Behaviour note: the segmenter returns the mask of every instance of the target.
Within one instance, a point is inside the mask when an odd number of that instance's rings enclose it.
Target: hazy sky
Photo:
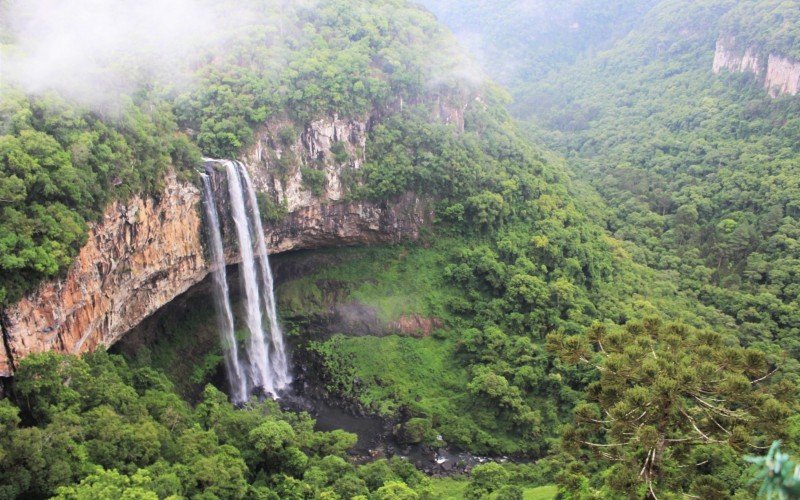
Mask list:
[[[220,42],[234,23],[241,22],[244,13],[227,10],[223,13],[214,11],[213,3],[194,0],[137,0],[133,2],[112,0],[9,0],[6,14],[15,45],[2,54],[1,77],[33,93],[55,89],[70,98],[91,106],[104,107],[112,105],[121,93],[127,93],[143,80],[154,80],[163,84],[184,85],[188,83],[188,56],[204,46]]]

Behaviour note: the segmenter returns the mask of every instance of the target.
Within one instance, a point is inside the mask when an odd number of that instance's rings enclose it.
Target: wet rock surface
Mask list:
[[[316,421],[315,429],[321,431],[329,431],[340,429],[356,434],[359,439],[350,454],[358,462],[367,462],[381,458],[402,457],[414,464],[418,469],[431,476],[438,477],[466,474],[475,466],[488,461],[501,462],[509,461],[522,462],[527,460],[517,458],[513,459],[505,456],[482,456],[448,447],[442,440],[436,445],[403,443],[398,439],[394,429],[403,419],[387,419],[365,413],[357,405],[323,395],[317,386],[300,376],[296,381],[290,394],[284,395],[279,402],[284,410],[308,412]]]

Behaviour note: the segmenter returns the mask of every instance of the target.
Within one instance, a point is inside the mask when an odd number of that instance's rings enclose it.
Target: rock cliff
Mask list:
[[[713,67],[714,73],[720,73],[723,69],[732,72],[748,72],[754,74],[762,83],[772,97],[777,97],[781,95],[796,95],[800,89],[800,61],[796,61],[778,54],[762,54],[756,47],[748,47],[741,49],[737,44],[735,37],[722,37],[717,41]]]
[[[765,79],[765,86],[773,97],[781,95],[796,95],[800,89],[800,61],[796,61],[776,55],[770,54],[768,60],[767,71]]]
[[[0,376],[11,376],[19,359],[31,353],[52,350],[73,353],[88,352],[100,346],[110,346],[144,319],[204,278],[210,272],[205,253],[200,191],[193,184],[179,182],[173,174],[166,179],[164,191],[156,198],[137,197],[125,203],[116,202],[107,208],[103,218],[91,227],[87,243],[63,279],[46,283],[0,314],[5,349],[0,356]],[[287,120],[274,120],[259,130],[254,147],[242,157],[258,190],[275,210],[274,221],[265,227],[272,253],[301,249],[410,240],[417,238],[420,227],[431,219],[426,202],[412,193],[384,202],[346,201],[348,183],[364,162],[368,122],[333,117],[311,123],[299,131]],[[228,263],[234,263],[237,257],[236,249],[228,249]],[[223,187],[224,181],[220,179],[215,184]]]

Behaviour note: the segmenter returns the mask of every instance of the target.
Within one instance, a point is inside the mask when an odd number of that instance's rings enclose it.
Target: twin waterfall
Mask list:
[[[231,303],[219,217],[209,175],[203,174],[204,202],[208,225],[209,243],[212,262],[214,296],[218,323],[227,373],[231,388],[231,398],[234,403],[243,403],[256,388],[275,398],[290,384],[291,380],[283,337],[278,321],[273,288],[273,278],[268,259],[268,253],[255,191],[247,170],[241,163],[227,160],[213,160],[225,166],[227,178],[229,201],[241,259],[239,266],[240,278],[244,301],[244,325],[246,329],[246,338],[241,346],[237,340],[235,319]]]

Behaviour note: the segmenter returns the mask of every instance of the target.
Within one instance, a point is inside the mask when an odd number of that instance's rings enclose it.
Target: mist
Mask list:
[[[124,95],[128,95],[144,85],[156,85],[180,90],[191,85],[191,61],[205,50],[226,41],[230,30],[247,22],[251,16],[243,9],[217,6],[197,0],[139,0],[135,2],[118,2],[106,0],[10,0],[2,13],[11,43],[0,54],[0,78],[32,95],[54,90],[67,98],[92,108],[104,110],[113,109]]]

